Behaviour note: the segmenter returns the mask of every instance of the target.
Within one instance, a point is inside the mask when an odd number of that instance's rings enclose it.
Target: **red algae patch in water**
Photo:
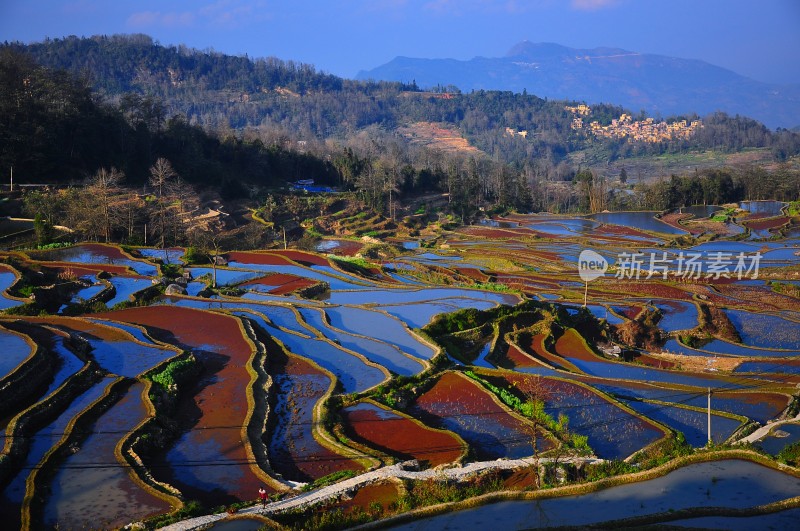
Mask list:
[[[345,514],[349,514],[359,509],[365,512],[369,511],[374,504],[380,504],[384,510],[399,499],[400,493],[398,486],[393,481],[385,481],[365,486],[358,490],[354,496],[348,500],[344,500],[337,503],[332,508],[344,510]]]
[[[300,289],[312,286],[317,283],[316,281],[300,277],[295,275],[283,273],[276,273],[278,274],[269,275],[248,281],[239,286],[246,289],[250,286],[273,286],[268,291],[273,294],[282,295]]]
[[[70,262],[39,262],[43,268],[54,270],[59,274],[70,277],[94,276],[101,272],[106,272],[121,276],[144,278],[137,274],[132,273],[128,266],[108,264],[78,264]]]
[[[458,460],[465,454],[466,448],[463,441],[451,433],[430,428],[416,421],[370,402],[363,402],[345,408],[341,411],[344,421],[346,433],[354,439],[376,449],[405,460],[416,459],[432,467]]]
[[[594,353],[588,346],[580,334],[574,328],[568,328],[558,339],[555,344],[555,351],[561,356],[568,358],[572,358],[584,361],[599,361],[602,359]]]
[[[427,423],[452,431],[459,435],[475,449],[479,459],[494,459],[502,457],[517,458],[533,455],[533,441],[536,437],[539,450],[547,450],[553,443],[541,434],[534,438],[534,427],[522,421],[520,417],[513,415],[501,405],[477,383],[458,373],[446,372],[438,380],[434,386],[418,397],[408,411],[421,418]]]
[[[229,262],[236,262],[245,264],[266,265],[294,265],[292,261],[285,257],[274,253],[256,252],[232,251],[226,254],[226,256]]]
[[[528,354],[522,351],[514,345],[509,345],[505,353],[498,356],[497,360],[497,364],[503,368],[507,368],[512,370],[518,368],[542,367],[542,363],[538,362]]]
[[[243,500],[253,499],[260,486],[264,485],[266,475],[252,463],[245,446],[245,435],[242,428],[248,418],[248,403],[245,394],[252,378],[246,368],[254,349],[245,338],[239,320],[227,315],[187,308],[170,306],[153,306],[127,309],[97,316],[147,327],[153,337],[191,350],[203,364],[204,370],[202,378],[195,386],[193,400],[182,403],[177,414],[179,418],[192,420],[193,424],[167,452],[166,461],[169,465],[169,480],[186,494],[218,503],[225,502],[227,495]],[[184,466],[192,462],[195,466]]]

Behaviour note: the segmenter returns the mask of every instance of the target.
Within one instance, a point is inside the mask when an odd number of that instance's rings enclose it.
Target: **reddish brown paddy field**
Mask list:
[[[629,239],[626,240],[627,237],[633,237],[642,239],[641,241],[647,240],[652,243],[658,240],[649,234],[632,228],[618,225],[603,225],[591,231],[590,236],[595,237],[613,237],[622,238],[622,241],[626,241],[630,243]]]
[[[291,260],[283,256],[274,253],[258,252],[231,251],[225,256],[229,262],[237,262],[249,264],[264,265],[294,265]]]
[[[431,428],[371,402],[362,402],[343,409],[342,413],[346,433],[356,441],[403,460],[414,459],[428,463],[431,467],[455,461],[463,456],[466,450],[462,441],[451,433]]]
[[[521,228],[513,229],[470,226],[462,229],[457,229],[459,233],[467,236],[488,239],[504,239],[535,236],[536,237],[542,237],[547,235],[529,229]]]
[[[93,276],[101,272],[105,272],[112,273],[119,276],[142,278],[134,273],[126,266],[109,264],[77,264],[69,262],[37,262],[44,268],[53,270],[60,274],[72,277]]]
[[[783,216],[752,220],[752,217],[742,223],[751,229],[758,230],[765,230],[778,228],[786,224],[790,221],[790,218]]]
[[[543,366],[529,355],[513,345],[509,345],[505,353],[499,356],[498,357],[497,362],[498,366],[512,370],[518,368],[539,367]]]
[[[632,279],[612,279],[608,278],[604,279],[599,283],[595,284],[597,291],[624,295],[628,296],[635,295],[657,298],[684,300],[690,300],[693,294],[675,286],[669,285],[659,281],[654,279],[649,281]]]
[[[455,267],[455,271],[460,274],[470,278],[478,282],[488,282],[490,277],[478,268],[476,267]]]
[[[269,289],[269,293],[281,295],[300,289],[314,285],[316,282],[312,280],[299,277],[295,275],[282,273],[279,273],[254,279],[240,285],[243,287],[259,285],[264,286],[272,286],[273,288]]]
[[[697,228],[681,224],[680,221],[690,219],[694,217],[692,214],[684,213],[670,213],[664,215],[660,218],[663,222],[676,228],[689,231],[692,234],[700,234],[702,231]]]
[[[442,375],[431,388],[418,397],[410,407],[408,411],[415,416],[434,426],[452,431],[460,436],[475,449],[478,459],[516,458],[533,455],[534,428],[510,413],[503,407],[478,384],[460,373],[448,372]],[[552,442],[540,434],[536,439],[539,450],[546,450],[552,446]]]
[[[375,483],[365,486],[358,490],[354,496],[350,499],[341,501],[334,505],[331,509],[340,509],[349,514],[359,509],[365,512],[370,511],[373,504],[380,504],[384,510],[399,499],[400,493],[398,486],[394,483],[390,481]]]
[[[770,306],[776,310],[796,310],[800,303],[797,298],[782,294],[763,287],[746,286],[735,284],[718,284],[714,287],[724,295],[741,299],[748,305],[752,301],[757,301],[762,305],[766,305]]]
[[[219,504],[234,499],[252,499],[266,476],[252,464],[245,447],[243,427],[246,423],[248,408],[246,394],[251,378],[246,368],[252,353],[251,344],[245,339],[238,320],[226,315],[186,308],[166,306],[132,308],[100,315],[110,319],[145,326],[154,338],[191,350],[203,365],[203,372],[188,398],[179,404],[175,417],[183,421],[186,430],[166,453],[164,467],[156,467],[153,472],[176,486],[188,497]]]
[[[580,334],[574,328],[568,328],[557,340],[555,344],[555,350],[561,357],[578,359],[584,361],[600,361],[601,359],[592,351],[588,347]]]

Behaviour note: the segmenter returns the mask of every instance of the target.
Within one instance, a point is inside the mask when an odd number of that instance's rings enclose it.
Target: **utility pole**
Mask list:
[[[10,169],[10,192],[13,192],[13,166],[11,166]]]
[[[707,418],[708,440],[708,446],[712,445],[711,419],[711,389],[709,386],[707,390],[708,391],[707,398]]]

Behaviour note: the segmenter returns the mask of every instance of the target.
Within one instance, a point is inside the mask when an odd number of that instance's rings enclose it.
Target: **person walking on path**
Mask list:
[[[262,507],[266,507],[267,499],[267,492],[262,486],[258,491],[259,497],[261,501]]]

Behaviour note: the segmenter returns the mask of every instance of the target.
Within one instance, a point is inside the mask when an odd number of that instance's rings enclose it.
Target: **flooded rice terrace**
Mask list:
[[[526,458],[639,460],[663,448],[732,444],[755,432],[755,446],[773,457],[798,440],[797,424],[776,423],[796,416],[800,366],[800,243],[789,226],[764,222],[782,216],[783,203],[749,202],[737,220],[716,221],[720,208],[700,205],[666,217],[652,212],[603,213],[592,216],[516,215],[459,228],[434,241],[396,241],[396,256],[384,261],[360,259],[361,240],[321,240],[315,251],[273,250],[226,253],[224,265],[184,264],[183,249],[121,249],[112,245],[84,244],[47,251],[16,252],[0,269],[1,306],[10,314],[0,316],[0,512],[14,526],[62,528],[114,527],[174,511],[194,500],[209,509],[253,501],[260,486],[277,498],[411,459],[422,469],[457,466],[474,461]],[[405,524],[406,529],[490,527],[506,529],[582,525],[701,507],[753,507],[800,496],[798,478],[741,459],[692,464],[657,478],[587,494],[534,501],[505,501]],[[18,289],[22,274],[33,269],[57,276],[73,288],[62,290],[47,316],[27,316],[30,292]],[[398,511],[400,497],[419,495],[381,482],[334,507],[336,511]],[[496,488],[563,481],[545,471],[499,477]],[[674,525],[746,527],[750,514],[734,520],[723,512],[714,517],[683,518]],[[583,250],[598,252],[604,269],[589,281],[581,277]],[[719,231],[742,239],[694,240],[711,223],[729,224]],[[791,506],[755,521],[780,525],[797,512]],[[230,526],[254,527],[259,520],[230,520]],[[585,478],[587,471],[579,467],[569,473]]]

